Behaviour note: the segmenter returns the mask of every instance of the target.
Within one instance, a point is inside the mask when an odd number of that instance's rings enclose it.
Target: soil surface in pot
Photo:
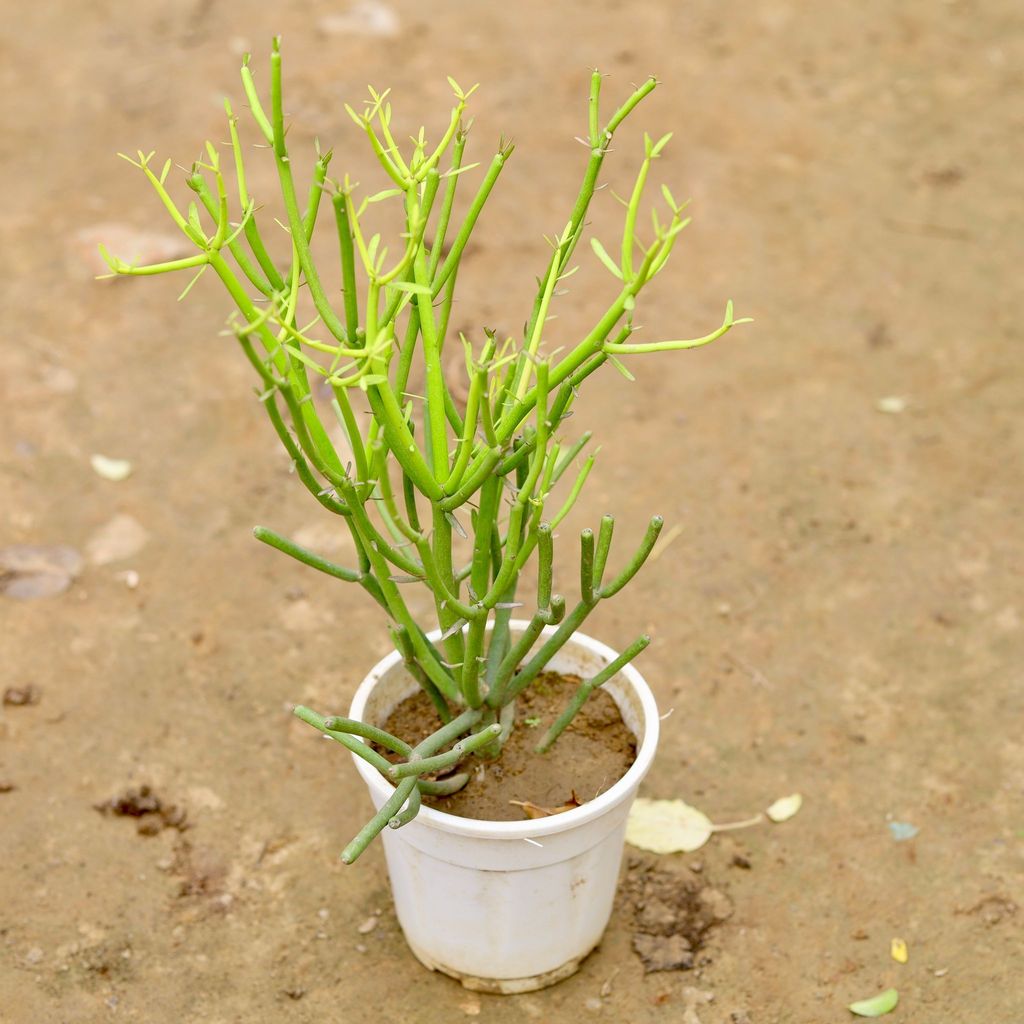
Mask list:
[[[597,797],[622,777],[636,759],[636,739],[624,722],[611,695],[600,690],[591,697],[546,755],[535,754],[535,746],[581,684],[579,676],[544,673],[517,701],[516,725],[498,760],[488,760],[472,755],[454,770],[470,772],[470,782],[458,793],[442,798],[423,798],[428,805],[455,815],[484,820],[517,820],[544,815],[541,809],[566,809]],[[415,745],[439,727],[436,712],[426,695],[419,691],[398,704],[382,727]],[[381,748],[380,753],[398,759]],[[521,804],[530,804],[530,814]]]

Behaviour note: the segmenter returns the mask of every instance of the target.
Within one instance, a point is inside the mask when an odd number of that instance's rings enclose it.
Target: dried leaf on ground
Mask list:
[[[32,599],[56,595],[66,590],[81,571],[83,564],[82,556],[73,548],[63,545],[52,546],[17,544],[0,549],[0,592],[15,599]]]
[[[772,822],[779,823],[789,820],[799,811],[802,805],[802,796],[797,793],[778,799],[766,809],[766,814]]]
[[[899,997],[896,989],[889,989],[873,997],[850,1004],[848,1008],[851,1012],[858,1016],[873,1018],[882,1016],[892,1011],[898,1003]]]
[[[703,847],[713,832],[712,822],[702,812],[680,800],[660,800],[637,798],[634,803],[627,822],[626,841],[632,845],[656,853],[691,852]]]
[[[574,789],[572,790],[570,800],[562,805],[554,807],[546,807],[538,805],[530,801],[510,800],[510,804],[521,808],[527,819],[534,819],[546,817],[566,812],[580,806],[582,802],[578,797]]]

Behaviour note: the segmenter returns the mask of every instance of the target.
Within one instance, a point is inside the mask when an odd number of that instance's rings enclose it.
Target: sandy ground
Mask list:
[[[225,1024],[232,1022],[664,1021],[709,1024],[822,1024],[849,1019],[845,1004],[894,984],[902,996],[894,1021],[1014,1024],[1024,1018],[1024,749],[1021,745],[1022,535],[1019,285],[1022,215],[1019,149],[1024,41],[1019,5],[1006,2],[726,3],[394,4],[395,36],[354,35],[323,0],[273,7],[220,0],[174,3],[23,4],[4,28],[0,74],[5,99],[0,257],[5,281],[0,543],[67,544],[92,557],[69,592],[35,602],[0,598],[3,686],[37,687],[38,703],[1,709],[0,802],[0,1019],[5,1023],[123,1021]],[[615,510],[625,534],[658,510],[681,529],[624,599],[604,608],[590,630],[615,645],[648,628],[657,638],[641,664],[670,716],[646,795],[685,797],[720,822],[745,817],[795,789],[806,805],[791,823],[720,835],[690,858],[734,903],[699,972],[644,975],[623,913],[579,974],[551,991],[516,998],[476,997],[413,962],[393,921],[380,849],[344,870],[336,855],[369,806],[348,763],[286,714],[291,701],[341,706],[387,644],[382,620],[360,593],[303,571],[250,539],[254,522],[315,538],[343,557],[316,506],[288,475],[233,342],[218,335],[227,303],[212,279],[176,307],[181,281],[92,283],[80,235],[103,223],[166,230],[144,185],[115,151],[154,148],[188,164],[204,137],[223,138],[219,96],[239,94],[236,71],[242,49],[265,51],[275,30],[284,33],[293,147],[321,136],[360,180],[371,168],[341,105],[369,83],[388,85],[409,124],[443,118],[446,74],[481,83],[472,148],[484,160],[502,130],[519,143],[460,280],[459,324],[518,329],[545,252],[542,233],[561,230],[582,168],[588,68],[607,70],[609,97],[655,71],[664,82],[617,144],[609,179],[625,187],[643,129],[677,132],[658,176],[693,199],[694,224],[645,309],[650,336],[689,336],[717,323],[727,297],[758,321],[714,348],[639,362],[633,386],[612,374],[596,378],[577,416],[603,430],[603,452],[575,525]],[[191,829],[140,837],[129,820],[101,816],[93,805],[143,782],[188,813]],[[585,329],[608,279],[590,267],[558,309],[566,336]],[[117,515],[136,521],[135,553],[104,563],[95,535]],[[134,475],[114,484],[90,470],[92,452],[132,460]],[[909,964],[889,959],[893,935],[910,943]],[[594,228],[612,225],[615,204],[602,196]],[[897,842],[890,823],[915,825],[917,838]]]

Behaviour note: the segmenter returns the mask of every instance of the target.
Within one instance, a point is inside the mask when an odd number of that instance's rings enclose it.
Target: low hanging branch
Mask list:
[[[564,499],[550,504],[555,486],[576,464],[591,434],[566,442],[560,436],[581,384],[607,361],[633,379],[618,357],[696,347],[716,340],[737,324],[730,301],[720,328],[698,339],[632,343],[637,296],[664,267],[689,217],[663,186],[664,214],[652,209],[649,241],[641,241],[637,225],[650,171],[671,137],[644,138],[643,160],[627,202],[617,263],[597,238],[590,239],[593,253],[614,278],[614,296],[591,330],[567,351],[550,343],[547,334],[558,289],[578,268],[572,262],[615,130],[657,83],[647,80],[600,126],[601,75],[593,73],[589,101],[589,161],[568,221],[556,238],[522,337],[499,340],[489,331],[479,349],[461,335],[469,390],[464,405],[456,401],[442,368],[460,259],[513,147],[502,140],[459,226],[453,224],[454,199],[463,177],[478,165],[463,163],[468,134],[463,119],[471,93],[449,78],[455,101],[441,139],[431,147],[423,127],[404,149],[396,143],[388,94],[373,91],[362,113],[347,107],[389,180],[387,188],[357,200],[350,179],[328,177],[331,152],[317,152],[303,204],[286,138],[279,41],[274,40],[268,114],[246,57],[241,72],[244,93],[262,144],[274,155],[291,252],[288,261],[276,262],[257,222],[258,205],[248,191],[243,146],[236,117],[225,102],[237,200],[236,221],[219,152],[210,142],[184,182],[197,198],[182,209],[166,189],[171,160],[155,173],[150,153],[130,160],[148,179],[175,225],[197,249],[195,256],[147,266],[131,265],[100,249],[114,274],[145,276],[181,270],[196,271],[182,298],[209,266],[237,306],[229,326],[259,378],[259,399],[307,491],[348,526],[359,568],[341,567],[264,527],[256,527],[256,538],[316,570],[362,587],[387,613],[396,650],[437,709],[441,727],[415,748],[373,726],[296,707],[297,716],[363,758],[396,785],[395,792],[341,854],[350,863],[384,827],[400,827],[415,816],[422,796],[452,793],[468,781],[465,772],[437,782],[422,776],[454,766],[474,750],[498,754],[512,727],[515,702],[602,599],[613,597],[632,580],[653,550],[663,520],[656,515],[626,565],[605,582],[615,522],[610,515],[580,537],[580,599],[568,613],[565,597],[553,592],[553,531],[571,511],[594,464],[596,452],[582,461]],[[648,645],[643,636],[580,688],[538,746],[539,755],[549,750],[590,695]],[[311,243],[326,193],[337,235],[341,302],[313,255]],[[525,630],[514,639],[509,626],[522,572],[533,558],[537,566],[536,606]],[[375,206],[400,203],[405,226],[394,255],[369,225]],[[434,599],[436,623],[417,622],[403,592],[409,585],[426,587]],[[339,455],[315,396],[330,394],[330,410],[352,456]],[[407,392],[416,360],[423,369],[424,396]],[[401,760],[391,763],[366,742],[374,742]],[[533,650],[545,627],[555,627],[539,649]],[[360,414],[353,398],[362,396],[369,415]],[[426,633],[436,625],[442,636],[435,644]]]

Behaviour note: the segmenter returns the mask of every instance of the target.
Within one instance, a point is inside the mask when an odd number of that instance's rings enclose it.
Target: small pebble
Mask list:
[[[585,1000],[584,1005],[585,1009],[594,1013],[600,1013],[603,1008],[603,1004],[600,998],[596,997],[591,997]]]
[[[905,411],[908,403],[906,398],[902,396],[887,396],[879,399],[876,403],[876,409],[880,412],[892,415],[899,414]]]
[[[378,926],[378,917],[371,915],[359,925],[357,930],[360,935],[365,935],[373,931]]]
[[[96,474],[109,481],[118,482],[125,480],[132,473],[133,465],[129,460],[109,457],[99,453],[94,453],[90,458],[90,464]]]

